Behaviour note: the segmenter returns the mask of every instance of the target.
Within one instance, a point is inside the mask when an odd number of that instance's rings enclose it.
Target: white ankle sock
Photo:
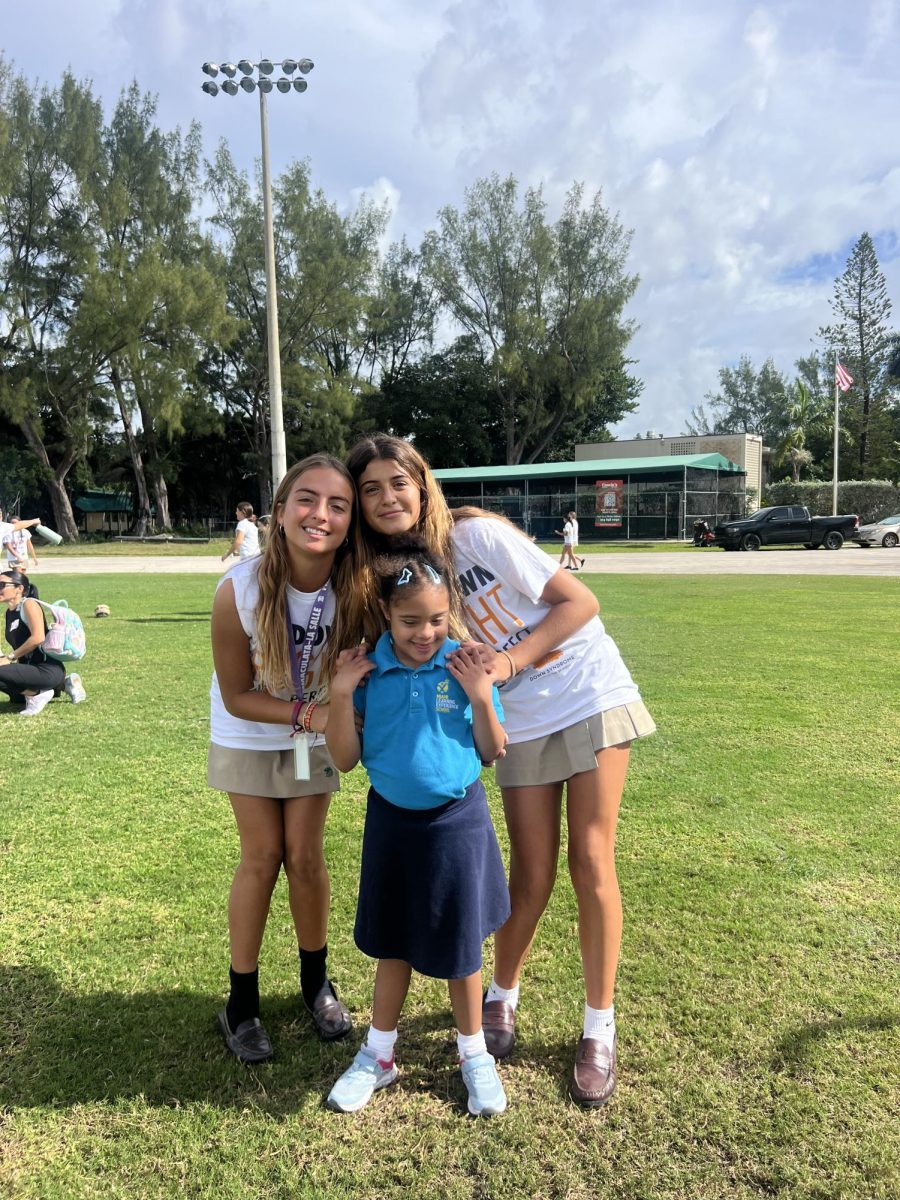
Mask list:
[[[483,1030],[479,1029],[478,1033],[471,1035],[464,1035],[458,1032],[457,1037],[457,1042],[459,1057],[461,1061],[468,1057],[471,1057],[478,1054],[486,1054],[487,1050]]]
[[[486,1002],[501,1000],[508,1004],[515,1012],[519,999],[519,994],[520,988],[518,984],[510,989],[505,989],[501,987],[496,983],[496,979],[493,978],[489,987],[485,998]]]
[[[612,1050],[615,1033],[615,1026],[614,1005],[604,1009],[592,1008],[585,1002],[584,1011],[583,1036],[601,1041],[605,1045]]]
[[[391,1031],[380,1031],[370,1024],[365,1043],[365,1046],[374,1053],[377,1060],[383,1063],[391,1063],[394,1056],[394,1048],[398,1034],[397,1028]]]

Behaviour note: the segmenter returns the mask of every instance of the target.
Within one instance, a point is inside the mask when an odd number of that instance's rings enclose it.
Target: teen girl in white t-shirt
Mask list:
[[[301,995],[320,1036],[327,1041],[348,1034],[351,1020],[326,973],[330,885],[323,849],[324,827],[332,792],[339,788],[339,777],[323,743],[329,705],[323,702],[325,685],[339,649],[345,644],[342,600],[352,580],[351,533],[355,523],[355,491],[345,466],[328,455],[313,455],[294,466],[279,484],[273,508],[273,528],[263,555],[238,564],[219,582],[212,611],[212,646],[215,670],[211,690],[211,744],[209,750],[208,783],[228,793],[240,835],[241,855],[228,900],[231,960],[229,1001],[217,1018],[228,1048],[243,1062],[261,1062],[273,1055],[270,1039],[260,1020],[258,960],[272,893],[282,866],[287,877],[290,905],[299,947]]]
[[[467,625],[501,682],[509,746],[496,765],[511,848],[510,868],[511,918],[495,935],[495,975],[486,995],[483,1022],[490,1053],[502,1058],[512,1051],[520,974],[555,881],[559,847],[563,790],[566,795],[569,870],[578,902],[580,943],[586,995],[584,1021],[569,1089],[577,1103],[594,1108],[607,1102],[616,1085],[616,1052],[613,995],[622,929],[622,912],[614,859],[615,830],[632,740],[656,728],[619,653],[599,619],[597,599],[571,573],[559,567],[508,522],[476,509],[449,511],[427,464],[409,442],[378,434],[353,448],[347,462],[358,489],[362,532],[372,551],[395,535],[415,529],[440,553],[452,552],[460,586],[453,617]],[[377,607],[363,599],[372,596],[370,573],[363,562],[354,620],[372,639],[379,630]]]
[[[237,521],[234,538],[229,549],[222,557],[222,561],[226,561],[230,556],[237,556],[242,560],[259,555],[260,549],[259,531],[256,521],[252,504],[246,501],[238,504],[235,513]]]

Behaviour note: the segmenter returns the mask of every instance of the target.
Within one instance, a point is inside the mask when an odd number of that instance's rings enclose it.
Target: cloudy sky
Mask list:
[[[351,205],[363,190],[393,204],[392,234],[417,242],[443,203],[461,203],[466,185],[492,170],[544,188],[552,217],[573,179],[585,182],[634,232],[631,267],[642,279],[629,313],[642,327],[631,346],[645,387],[639,409],[616,428],[622,438],[650,429],[675,435],[706,391],[716,386],[718,369],[746,353],[759,365],[769,356],[787,373],[828,319],[832,284],[862,230],[874,238],[900,326],[900,69],[900,0],[782,0],[765,5],[739,0],[457,0],[221,0],[0,0],[0,49],[29,78],[55,83],[68,65],[111,105],[131,78],[160,95],[159,120],[166,127],[200,120],[209,152],[226,136],[240,165],[250,168],[259,153],[258,109],[248,96],[209,98],[200,91],[202,61],[310,56],[316,63],[307,94],[272,95],[269,110],[273,172],[297,157],[309,157],[315,181],[341,205]]]

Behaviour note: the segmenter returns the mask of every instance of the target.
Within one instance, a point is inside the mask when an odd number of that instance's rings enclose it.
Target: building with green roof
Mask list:
[[[744,513],[746,505],[746,470],[718,453],[603,459],[583,461],[439,469],[434,472],[451,507],[471,505],[502,513],[539,541],[553,541],[568,511],[576,511],[582,543],[606,541],[683,539],[692,536],[694,520],[706,520],[712,526],[723,518]]]

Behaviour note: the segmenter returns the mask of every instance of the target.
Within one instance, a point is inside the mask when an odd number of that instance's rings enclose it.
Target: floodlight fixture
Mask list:
[[[256,82],[253,78],[245,77],[240,80],[240,87],[248,93],[252,93],[256,87]]]
[[[204,62],[202,66],[202,71],[209,76],[214,77],[218,74],[219,69],[218,64],[210,62]]]
[[[257,85],[261,92],[268,94],[273,90],[273,81],[267,77],[259,78]]]
[[[236,95],[238,91],[238,84],[231,78],[225,80],[221,86],[223,91],[230,96]]]
[[[304,79],[293,79],[293,86],[294,90],[300,93],[305,92],[308,87],[307,81]]]
[[[313,61],[307,58],[304,58],[298,61],[298,69],[304,75],[309,74],[314,67]]]
[[[207,81],[202,84],[202,91],[212,96],[218,95],[219,87],[215,82]]]
[[[246,59],[241,59],[237,64],[238,69],[245,75],[251,75],[254,69],[253,63]]]
[[[220,68],[223,74],[231,78],[235,76],[237,69],[234,63],[223,63]]]
[[[257,66],[260,73],[264,75],[270,75],[274,69],[274,65],[272,61],[267,59],[263,59],[258,62]]]
[[[298,68],[298,61],[288,58],[282,61],[281,65],[284,73],[289,75],[294,73]]]
[[[276,86],[279,92],[286,93],[291,90],[291,80],[285,77],[280,77],[276,82]]]

